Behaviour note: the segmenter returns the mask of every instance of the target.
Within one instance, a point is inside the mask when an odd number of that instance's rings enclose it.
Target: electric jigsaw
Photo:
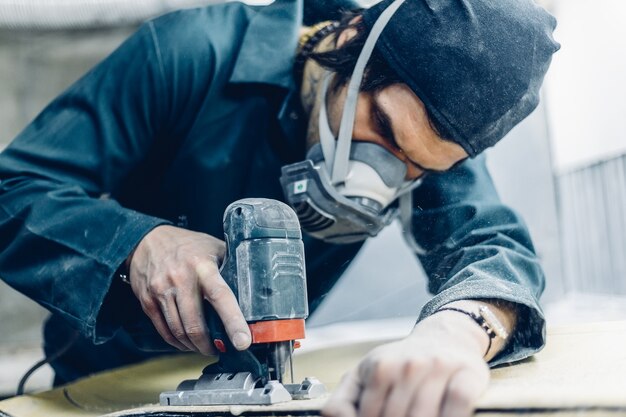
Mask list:
[[[186,380],[179,384],[176,391],[163,392],[160,396],[160,405],[271,404],[297,399],[307,399],[319,397],[326,392],[324,385],[314,378],[306,378],[302,383],[293,384],[292,350],[299,345],[297,340],[305,338],[304,320],[308,315],[304,253],[301,231],[297,216],[289,206],[276,200],[255,198],[236,201],[227,207],[223,218],[226,247],[226,255],[220,270],[221,274],[236,296],[252,335],[252,345],[246,351],[239,351],[232,345],[217,314],[207,305],[207,320],[211,339],[219,354],[219,359],[216,363],[208,365],[197,380]],[[291,384],[282,383],[288,362],[291,369]]]

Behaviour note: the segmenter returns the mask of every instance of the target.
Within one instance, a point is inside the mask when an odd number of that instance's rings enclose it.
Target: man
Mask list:
[[[522,220],[499,202],[480,152],[494,144],[537,105],[539,85],[558,46],[551,38],[555,20],[528,0],[472,1],[387,0],[340,22],[305,30],[294,72],[294,53],[300,29],[298,2],[284,0],[258,9],[235,3],[173,13],[147,23],[121,47],[50,104],[0,156],[0,274],[5,281],[53,312],[45,327],[45,351],[51,357],[72,337],[76,340],[52,363],[58,385],[89,373],[146,359],[161,339],[181,350],[212,354],[201,306],[206,299],[218,312],[235,347],[247,349],[251,336],[233,295],[218,273],[224,250],[221,220],[226,205],[245,196],[295,200],[289,189],[289,166],[306,158],[320,168],[311,175],[327,175],[339,206],[358,211],[365,221],[346,224],[349,216],[340,216],[324,230],[304,227],[310,309],[315,309],[359,250],[363,238],[386,224],[399,199],[408,238],[429,276],[429,288],[435,295],[423,309],[417,325],[406,339],[376,349],[346,376],[323,412],[330,416],[460,416],[469,414],[489,379],[487,363],[495,364],[527,357],[543,346],[544,320],[536,299],[543,289],[543,276]],[[279,181],[283,169],[286,197]]]

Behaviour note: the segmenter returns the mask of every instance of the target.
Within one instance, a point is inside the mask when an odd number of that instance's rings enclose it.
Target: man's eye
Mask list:
[[[391,130],[385,120],[380,116],[379,112],[375,112],[375,120],[378,132],[384,139],[393,149],[397,151],[402,152],[402,150],[397,143]]]
[[[385,135],[387,142],[396,150],[402,153],[404,152],[402,148],[399,147],[392,134],[391,136]]]

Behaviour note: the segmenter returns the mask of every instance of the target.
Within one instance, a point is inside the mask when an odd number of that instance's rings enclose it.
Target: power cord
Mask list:
[[[69,337],[67,342],[51,355],[39,361],[32,366],[23,376],[19,381],[16,393],[19,396],[24,394],[25,385],[31,375],[35,372],[41,367],[57,359],[68,351],[74,344],[77,340],[80,334],[78,331],[74,331]]]

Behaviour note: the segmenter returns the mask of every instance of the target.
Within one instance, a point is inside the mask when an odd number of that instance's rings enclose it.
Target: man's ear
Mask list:
[[[343,45],[357,34],[357,32],[355,28],[347,28],[342,31],[339,35],[337,39],[337,47],[341,47]],[[359,22],[362,20],[362,16],[357,16],[350,20],[350,24],[354,24]]]

